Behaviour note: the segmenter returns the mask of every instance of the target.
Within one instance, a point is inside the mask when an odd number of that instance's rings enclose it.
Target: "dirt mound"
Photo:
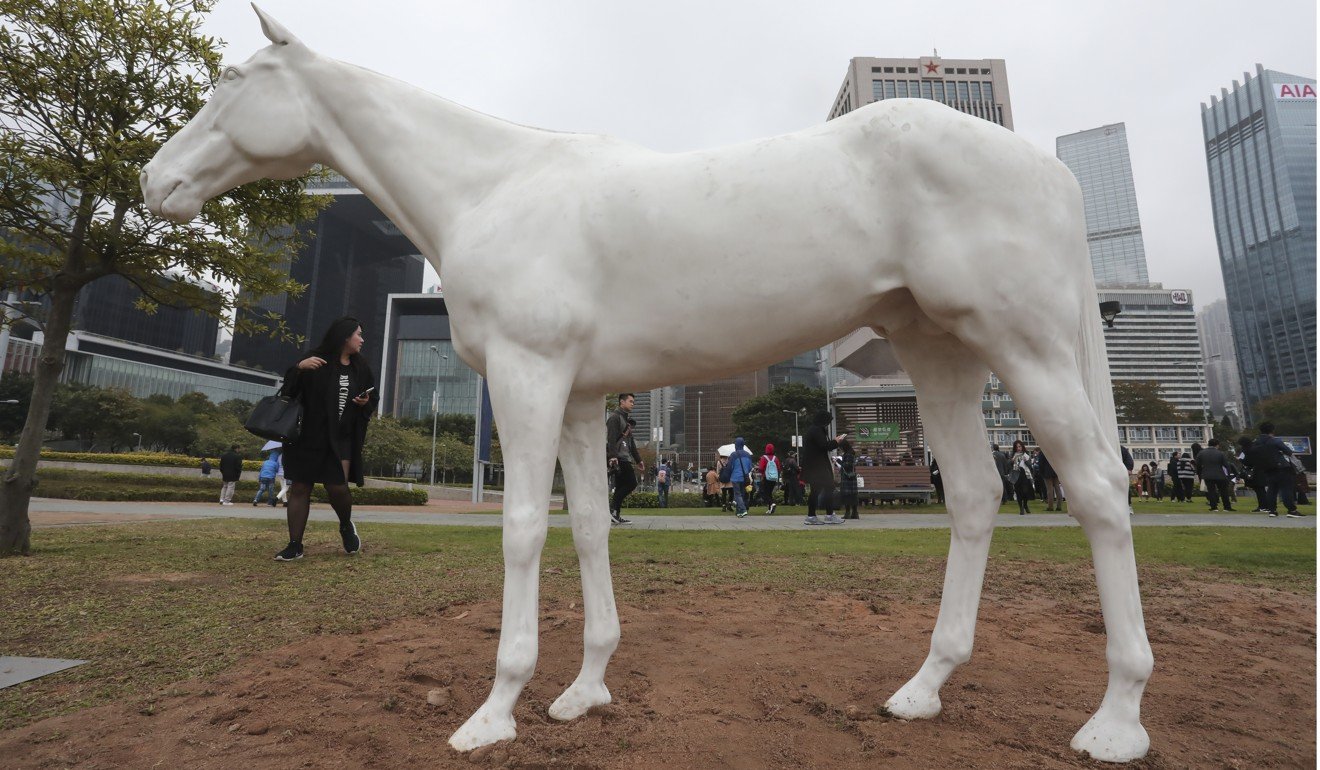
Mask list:
[[[1071,753],[1067,742],[1099,703],[1105,685],[1103,628],[1098,615],[1076,609],[1082,602],[988,598],[981,612],[975,657],[943,689],[944,714],[934,720],[906,723],[883,716],[878,708],[919,666],[926,653],[938,602],[884,605],[822,592],[783,593],[679,586],[620,609],[624,638],[606,677],[615,702],[569,724],[548,719],[546,708],[575,677],[581,654],[581,607],[552,601],[542,615],[539,669],[520,701],[518,740],[459,756],[445,740],[483,700],[489,690],[498,639],[499,605],[496,601],[449,608],[434,617],[410,619],[358,636],[316,636],[251,658],[217,677],[183,683],[153,696],[51,719],[0,735],[0,754],[8,767],[348,768],[352,767],[793,768],[1058,768],[1101,765]],[[1315,767],[1315,598],[1217,583],[1190,596],[1172,593],[1147,597],[1147,617],[1157,662],[1142,711],[1154,750],[1138,767]]]

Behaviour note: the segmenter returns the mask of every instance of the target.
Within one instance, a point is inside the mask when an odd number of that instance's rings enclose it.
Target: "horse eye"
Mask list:
[[[223,74],[222,79],[225,81],[230,81],[237,80],[240,76],[237,70],[233,68],[227,68]]]

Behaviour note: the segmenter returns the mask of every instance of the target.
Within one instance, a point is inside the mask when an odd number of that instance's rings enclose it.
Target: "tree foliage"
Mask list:
[[[777,386],[767,394],[751,398],[734,409],[732,416],[735,434],[743,436],[754,453],[758,451],[767,443],[773,443],[778,453],[785,453],[791,446],[791,439],[794,429],[794,416],[783,411],[798,413],[798,428],[804,432],[814,416],[827,405],[823,389],[791,383]]]
[[[0,255],[0,295],[10,291],[49,298],[47,317],[38,320],[45,332],[27,417],[17,449],[0,488],[0,554],[28,553],[31,528],[27,513],[40,448],[64,357],[76,294],[89,282],[118,273],[141,289],[140,308],[151,313],[161,304],[198,309],[235,322],[235,332],[293,338],[281,316],[256,305],[265,296],[302,291],[285,269],[296,246],[297,222],[311,218],[326,199],[304,195],[307,178],[246,184],[208,202],[194,221],[178,226],[151,215],[145,208],[138,176],[166,139],[194,116],[220,75],[220,42],[201,33],[202,18],[215,0],[0,0]],[[211,290],[206,281],[244,286],[245,294]]]
[[[1304,388],[1277,395],[1257,402],[1251,410],[1257,424],[1268,421],[1275,424],[1275,435],[1292,436],[1309,436],[1314,440],[1316,436],[1316,390],[1312,388]]]
[[[1113,392],[1116,411],[1120,422],[1128,424],[1149,423],[1181,423],[1189,421],[1189,416],[1162,397],[1160,385],[1154,381],[1121,380],[1113,382]]]
[[[382,417],[370,421],[363,450],[363,461],[367,470],[377,475],[397,476],[401,470],[413,465],[429,462],[430,450],[430,440],[392,418]]]

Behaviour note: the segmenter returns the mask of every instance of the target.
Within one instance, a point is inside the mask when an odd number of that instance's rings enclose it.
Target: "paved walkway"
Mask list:
[[[284,509],[240,504],[228,506],[206,503],[149,503],[81,501],[33,498],[29,510],[34,527],[127,523],[133,521],[211,518],[285,519]],[[742,520],[732,516],[660,516],[626,512],[633,523],[619,529],[644,530],[710,530],[765,531],[806,529],[799,515],[750,515]],[[1310,516],[1298,519],[1269,518],[1262,514],[1142,514],[1132,516],[1133,526],[1194,526],[1303,528],[1316,529],[1316,517]],[[355,521],[444,526],[500,526],[503,517],[497,513],[455,513],[380,506],[357,506],[354,511]],[[863,513],[861,519],[836,526],[811,527],[820,530],[859,529],[948,529],[948,514],[890,513]],[[1076,526],[1076,521],[1067,514],[1042,513],[1024,516],[1005,514],[997,515],[997,527],[1037,527]],[[314,505],[311,518],[315,521],[336,521],[328,505]],[[569,527],[570,517],[555,509],[550,517],[550,527]]]

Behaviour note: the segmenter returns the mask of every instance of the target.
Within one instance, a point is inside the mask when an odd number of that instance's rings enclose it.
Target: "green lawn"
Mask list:
[[[33,556],[0,561],[0,647],[6,654],[89,659],[91,663],[62,674],[0,690],[0,730],[39,718],[126,697],[144,697],[182,679],[215,673],[248,654],[316,633],[351,633],[402,618],[444,612],[452,603],[497,598],[502,579],[501,532],[495,528],[359,524],[367,548],[359,558],[344,557],[332,526],[312,524],[306,559],[285,565],[270,558],[284,542],[284,522],[214,519],[41,530]],[[621,604],[654,601],[658,584],[699,592],[732,584],[770,591],[838,590],[891,602],[937,602],[949,534],[940,530],[838,530],[785,532],[612,531],[610,545],[615,585]],[[1165,590],[1192,581],[1229,581],[1272,586],[1309,594],[1315,591],[1316,533],[1310,529],[1139,528],[1134,533],[1144,590]],[[1078,528],[1010,528],[995,532],[990,581],[1040,572],[1042,584],[1071,593],[1089,584],[1089,550]],[[570,532],[552,528],[544,551],[542,593],[544,603],[578,601],[581,587]]]
[[[1201,497],[1190,503],[1173,502],[1167,498],[1162,502],[1133,499],[1132,506],[1135,514],[1209,514],[1208,505]],[[719,507],[659,508],[630,508],[624,507],[625,518],[631,515],[654,516],[731,516],[735,514],[721,511]],[[947,510],[943,504],[933,503],[928,505],[900,506],[889,504],[881,506],[862,506],[858,509],[860,514],[907,513],[945,514]],[[775,516],[805,516],[806,506],[786,506],[781,504],[776,507]],[[1235,513],[1250,513],[1256,506],[1255,498],[1243,497],[1240,504],[1235,506]],[[1029,503],[1031,514],[1046,513],[1044,501],[1034,500]],[[1014,501],[1000,507],[999,514],[1018,514],[1018,507]],[[763,516],[765,508],[762,504],[749,506],[749,516]],[[1316,505],[1301,505],[1298,509],[1308,515],[1316,515]],[[552,506],[550,514],[561,514],[567,512]]]

